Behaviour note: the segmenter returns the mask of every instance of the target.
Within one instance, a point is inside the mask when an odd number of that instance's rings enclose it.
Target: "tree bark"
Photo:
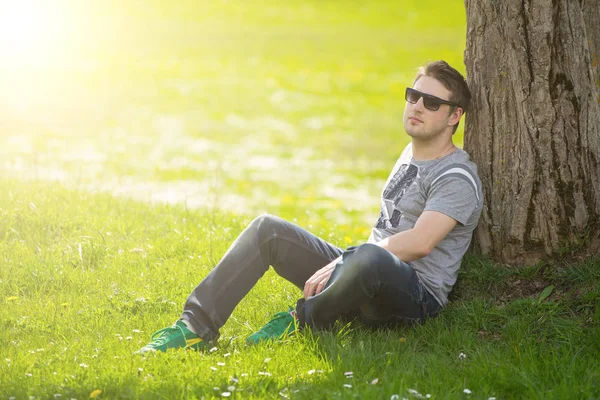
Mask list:
[[[465,0],[467,15],[467,44],[465,54],[467,80],[473,96],[470,111],[466,113],[465,148],[477,164],[484,188],[485,206],[474,240],[476,249],[500,261],[517,264],[530,263],[564,251],[598,255],[600,235],[600,0]]]

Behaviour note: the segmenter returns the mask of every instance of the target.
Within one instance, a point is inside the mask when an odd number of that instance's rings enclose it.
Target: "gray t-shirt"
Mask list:
[[[436,160],[418,161],[412,159],[412,144],[409,143],[396,163],[384,187],[381,202],[381,212],[368,240],[369,243],[374,243],[394,234],[413,228],[422,211],[435,211],[440,212],[458,221],[457,225],[427,256],[409,263],[415,270],[420,280],[431,294],[444,306],[448,303],[448,295],[456,281],[462,258],[468,248],[482,209],[483,201],[481,183],[477,174],[477,168],[465,151],[458,149],[446,156]]]

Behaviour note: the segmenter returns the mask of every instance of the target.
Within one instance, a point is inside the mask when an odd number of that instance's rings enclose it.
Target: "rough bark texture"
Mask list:
[[[465,55],[468,82],[473,95],[471,110],[466,116],[465,147],[478,165],[485,192],[485,207],[475,238],[475,247],[498,260],[511,263],[530,263],[557,252],[574,251],[597,255],[600,226],[600,0],[465,0],[467,15],[467,47]]]

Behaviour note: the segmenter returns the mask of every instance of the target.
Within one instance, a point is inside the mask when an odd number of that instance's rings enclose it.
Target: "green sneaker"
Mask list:
[[[151,342],[149,343],[141,349],[135,352],[137,354],[159,351],[165,352],[168,348],[182,348],[198,350],[206,348],[208,345],[198,335],[191,331],[183,321],[179,320],[173,326],[162,329],[154,333],[151,338]]]
[[[262,341],[273,339],[276,340],[284,338],[297,330],[297,324],[295,316],[295,312],[292,308],[289,312],[279,312],[275,314],[272,319],[268,322],[258,331],[249,336],[246,340],[246,344],[256,344]]]

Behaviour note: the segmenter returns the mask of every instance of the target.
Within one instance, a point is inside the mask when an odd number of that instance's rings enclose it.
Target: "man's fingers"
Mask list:
[[[314,295],[316,288],[318,284],[319,280],[311,278],[305,285],[304,294],[305,299],[307,299],[310,297]]]
[[[324,279],[318,284],[315,290],[315,295],[317,295],[321,293],[326,284],[328,280],[329,279]]]
[[[304,296],[306,300],[307,298],[311,296],[314,289],[314,283],[312,282],[312,278],[306,282],[304,289]]]
[[[324,277],[320,277],[320,279],[312,281],[307,282],[305,286],[304,295],[305,299],[307,299],[312,296],[317,295],[322,292],[323,288],[325,287],[329,277],[327,276]]]
[[[304,295],[305,299],[307,299],[313,295],[314,291],[314,284],[310,284],[312,285],[308,285],[305,289]]]
[[[304,288],[304,298],[307,299],[312,296],[320,293],[323,289],[328,281],[333,269],[334,269],[335,265],[330,264],[315,272],[306,282]]]
[[[303,293],[306,300],[308,297],[309,290],[313,280],[318,272],[318,271],[310,277],[305,283]]]
[[[318,282],[322,279],[321,276],[322,275],[321,270],[319,270],[313,274],[306,282],[304,288],[304,295],[305,299],[308,299],[308,297],[312,296],[315,287]]]

